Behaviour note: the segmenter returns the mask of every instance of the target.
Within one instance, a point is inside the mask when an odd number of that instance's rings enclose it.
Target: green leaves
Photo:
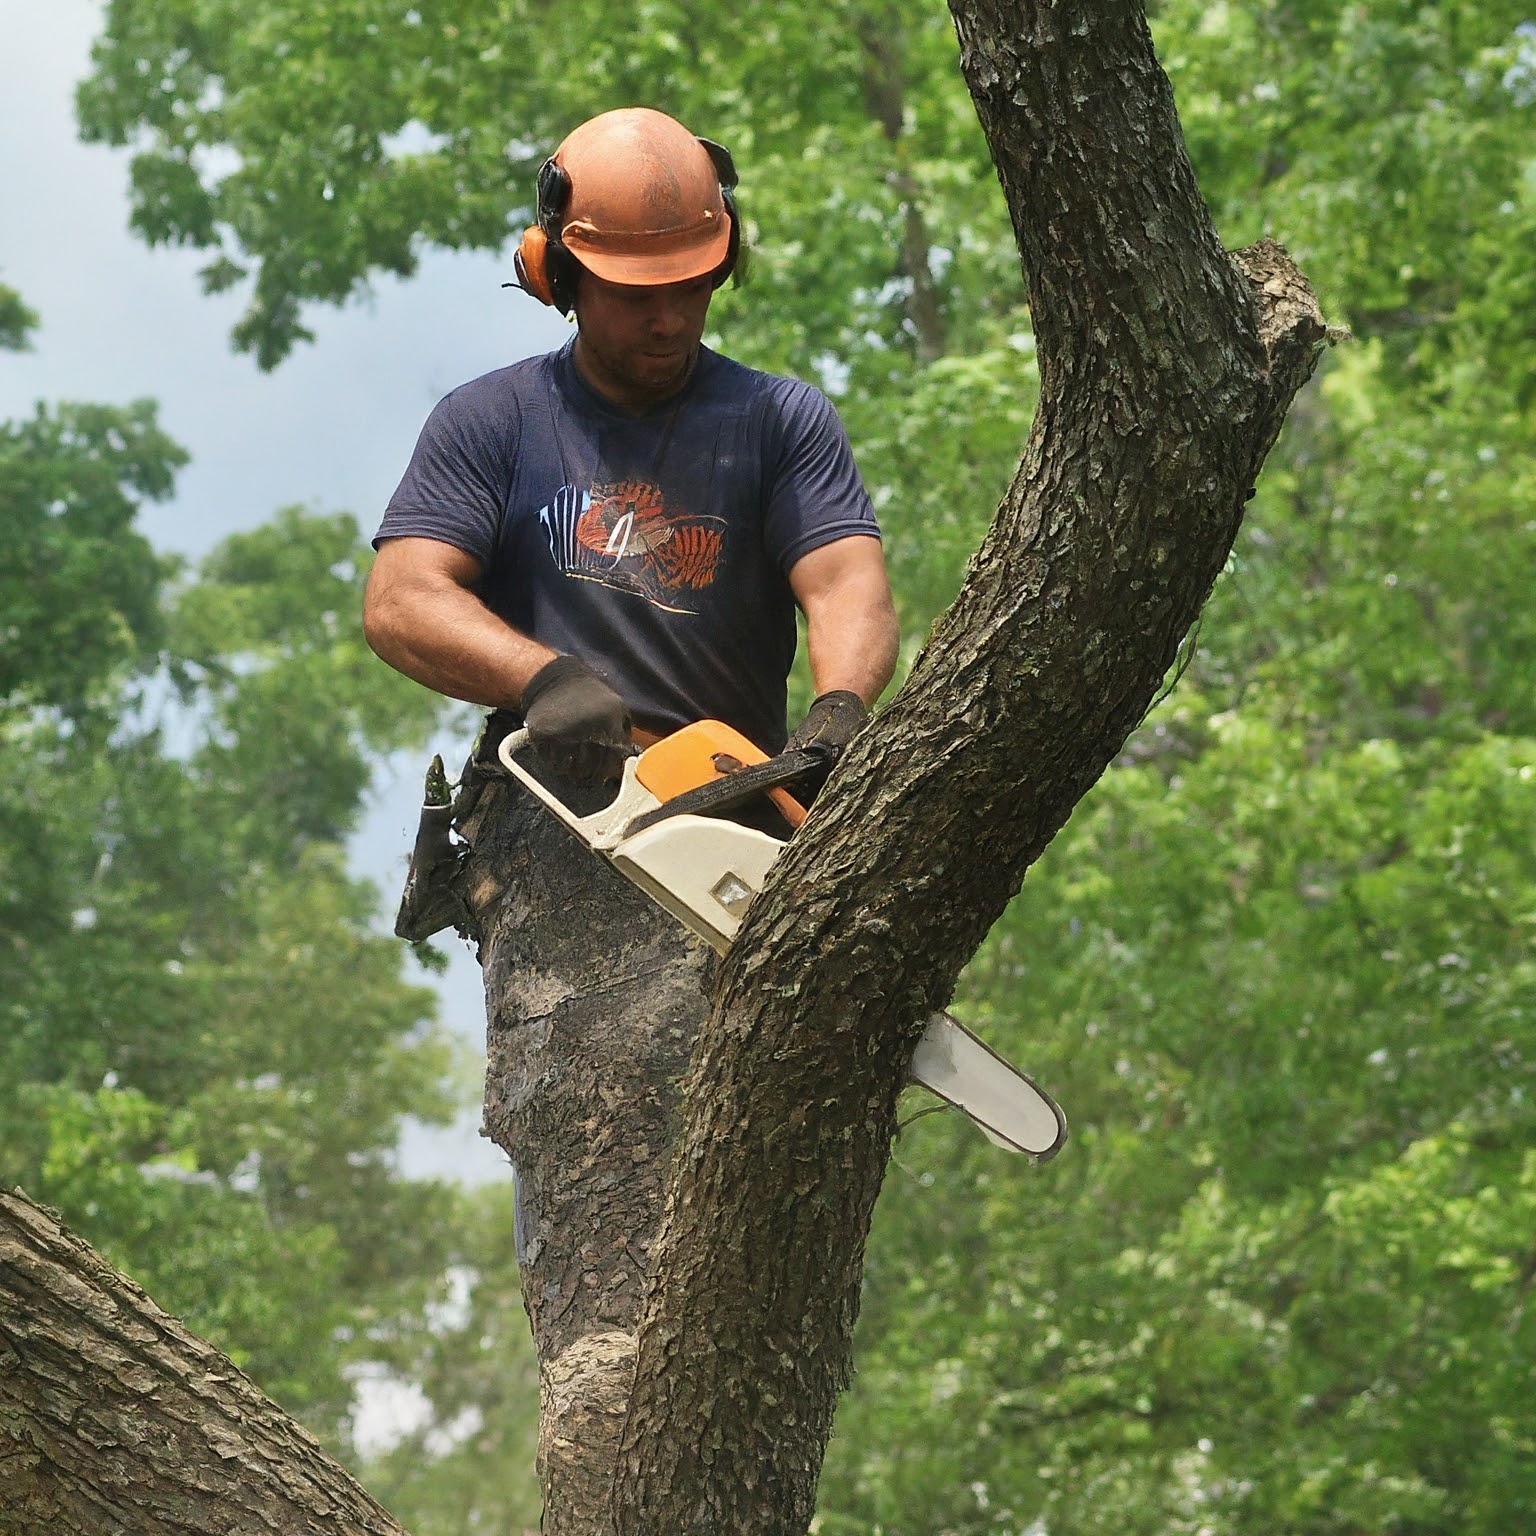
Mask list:
[[[1536,1032],[1530,926],[1536,887],[1530,593],[1536,586],[1526,305],[1529,105],[1506,80],[1520,16],[1508,10],[1163,5],[1155,20],[1204,187],[1232,244],[1269,232],[1288,243],[1363,340],[1336,353],[1289,423],[1204,622],[1193,666],[1055,842],[973,965],[960,1001],[979,1029],[1062,1098],[1074,1138],[1048,1170],[1016,1170],[945,1120],[919,1120],[903,1137],[873,1238],[856,1385],[823,1478],[821,1530],[1093,1531],[1506,1530],[1530,1519],[1529,1155]],[[894,508],[896,567],[909,594],[937,573],[926,558],[909,578]],[[872,445],[877,485],[893,444],[922,441],[906,429]],[[911,529],[941,545],[943,524],[930,509]],[[875,408],[901,422],[908,398]]]
[[[1521,184],[1530,153],[1529,104],[1521,97],[1517,64],[1529,42],[1518,29],[1529,21],[1521,4],[1382,5],[1170,4],[1159,7],[1155,35],[1173,78],[1196,171],[1229,244],[1242,244],[1265,232],[1283,240],[1319,284],[1328,312],[1360,333],[1384,336],[1400,356],[1444,343],[1458,317],[1482,302],[1491,254],[1484,240]]]
[[[75,404],[39,410],[29,421],[0,424],[0,501],[7,532],[7,556],[0,577],[0,710],[31,704],[53,707],[78,720],[116,669],[152,655],[161,629],[157,593],[170,568],[132,527],[137,497],[162,499],[169,494],[175,469],[185,462],[185,453],[159,430],[152,402],[142,401],[125,408]]]
[[[28,348],[30,332],[39,324],[39,316],[25,304],[18,293],[4,284],[0,284],[0,350],[20,351]]]
[[[433,994],[403,978],[404,950],[377,931],[378,893],[350,876],[339,840],[354,823],[376,754],[420,739],[435,718],[436,701],[367,657],[357,620],[367,555],[351,519],[287,512],[265,528],[227,540],[194,575],[157,558],[133,525],[139,499],[167,495],[184,453],[161,434],[147,401],[125,409],[70,404],[0,427],[0,483],[12,555],[0,582],[0,1104],[2,1176],[40,1198],[335,1445],[345,1444],[355,1363],[409,1352],[450,1260],[457,1206],[441,1189],[400,1179],[393,1161],[403,1116],[444,1123],[461,1108],[459,1050],[432,1021]]]
[[[303,300],[346,300],[375,271],[410,274],[418,237],[453,246],[498,246],[508,232],[509,170],[501,151],[514,132],[515,100],[497,105],[504,131],[467,126],[456,114],[485,112],[521,56],[509,15],[437,2],[414,10],[375,3],[340,3],[311,8],[278,2],[254,8],[181,0],[165,6],[115,0],[95,54],[96,72],[79,93],[79,111],[86,136],[134,146],[135,226],[153,243],[192,244],[218,253],[209,270],[217,287],[248,266],[257,269],[251,304],[236,336],[268,368],[309,335],[299,317]]]
[[[823,1487],[824,1530],[893,1528],[914,1517],[933,1528],[1015,1530],[1040,1517],[1056,1531],[1120,1530],[1434,1528],[1499,1531],[1531,1506],[1522,1404],[1529,1395],[1529,1215],[1536,1039],[1530,928],[1536,895],[1536,741],[1500,735],[1319,744],[1297,698],[1266,690],[1217,715],[1191,690],[1166,703],[1057,840],[973,966],[961,1008],[992,1041],[1062,1097],[1074,1136],[1057,1163],[1033,1173],[1002,1161],[959,1124],[921,1120],[902,1138],[871,1251],[859,1385],[843,1416]]]
[[[1446,1531],[1497,1536],[1532,1524],[1530,1240],[1535,1043],[1536,459],[1532,436],[1536,222],[1531,23],[1522,5],[1163,0],[1152,19],[1202,186],[1228,244],[1283,240],[1354,335],[1294,411],[1206,617],[1192,666],[1043,859],[965,978],[959,1009],[1065,1102],[1074,1139],[1050,1168],[1024,1170],[937,1115],[903,1134],[868,1259],[857,1387],[843,1409],[824,1480],[820,1531],[1275,1532]],[[815,378],[837,396],[884,526],[910,651],[953,593],[1016,464],[1038,385],[1015,248],[940,8],[863,0],[730,11],[683,0],[551,6],[114,0],[80,106],[87,135],[133,146],[140,230],[206,250],[209,288],[250,286],[237,341],[270,367],[304,336],[304,305],[345,300],[376,271],[408,272],[424,244],[500,247],[526,217],[536,163],[581,117],[640,99],[667,109],[736,152],[754,272],[715,301],[720,340],[742,360]],[[150,569],[22,667],[26,703],[74,707],[163,641],[192,743],[172,761],[148,735],[58,788],[68,732],[6,737],[4,910],[22,924],[6,1047],[104,1125],[73,1139],[119,1147],[151,1135],[227,1184],[259,1152],[262,1198],[297,1228],[322,1187],[349,1276],[368,1247],[387,1094],[428,1091],[407,1033],[413,1005],[364,931],[366,903],[328,849],[351,819],[370,753],[417,730],[431,702],[371,664],[355,638],[355,529],[293,513],[227,548],[156,617]],[[455,1252],[475,1276],[464,1325],[399,1345],[400,1369],[431,1381],[439,1416],[379,1471],[428,1530],[528,1518],[515,1490],[491,1491],[477,1454],[504,1466],[519,1432],[458,1417],[503,1401],[476,1341],[520,1328],[479,1267],[484,1235]],[[38,521],[36,569],[78,560],[50,591],[98,594],[88,539]],[[371,1020],[348,1055],[334,1039],[354,1000],[317,955],[347,954]],[[316,1108],[335,1049],[354,1105],[330,1140]],[[102,832],[81,837],[64,806],[95,805]],[[457,1423],[444,1459],[421,1464],[431,1434]],[[392,1241],[404,1246],[413,1211],[398,1190]]]
[[[345,1256],[333,1230],[323,1223],[287,1224],[263,1210],[261,1202],[201,1167],[195,1151],[182,1142],[191,1117],[170,1114],[136,1090],[103,1087],[90,1094],[56,1085],[36,1085],[23,1091],[23,1110],[40,1118],[44,1142],[29,1188],[41,1188],[80,1230],[94,1234],[103,1251],[202,1335],[225,1342],[232,1359],[293,1411],[323,1427],[339,1421],[351,1398],[332,1336],[351,1316],[345,1285]]]
[[[381,666],[365,646],[360,625],[362,590],[369,560],[351,516],[319,517],[289,508],[259,530],[231,537],[207,561],[201,579],[177,593],[170,612],[170,671],[190,707],[207,712],[209,734],[196,759],[207,793],[279,862],[298,841],[337,838],[352,828],[375,755],[424,738],[441,706],[436,696]]]
[[[432,1308],[429,1327],[408,1340],[396,1363],[403,1378],[422,1387],[432,1411],[370,1461],[365,1472],[369,1488],[415,1536],[459,1536],[470,1530],[532,1531],[539,1521],[539,1495],[533,1471],[537,1440],[540,1388],[526,1317],[515,1281],[514,1222],[510,1187],[503,1185],[458,1193],[453,1210],[437,1212],[455,1234],[454,1258],[441,1299]]]
[[[641,100],[677,114],[699,131],[732,144],[744,169],[743,207],[758,254],[759,303],[722,305],[746,360],[808,372],[825,356],[845,368],[856,355],[914,344],[913,280],[938,284],[936,315],[923,321],[941,348],[969,332],[976,312],[995,311],[994,278],[1017,270],[1000,198],[955,65],[955,42],[943,11],[911,3],[777,6],[770,18],[660,1],[621,13],[595,0],[575,0],[558,11],[431,0],[413,8],[350,0],[303,6],[281,0],[237,7],[198,0],[113,0],[78,107],[86,137],[133,147],[134,225],[152,243],[192,244],[211,253],[204,280],[217,290],[253,274],[250,302],[234,340],[269,368],[309,336],[301,317],[305,302],[343,303],[377,272],[410,274],[422,244],[499,249],[529,216],[534,169],[564,134],[591,113]]]

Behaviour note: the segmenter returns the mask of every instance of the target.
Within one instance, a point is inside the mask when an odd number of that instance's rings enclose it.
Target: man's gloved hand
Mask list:
[[[797,792],[812,798],[821,788],[838,758],[867,717],[868,711],[860,696],[848,690],[835,690],[820,695],[814,702],[804,719],[787,741],[785,751],[820,745],[831,749],[825,767],[801,778]]]
[[[574,778],[615,780],[621,777],[623,761],[631,753],[631,716],[621,697],[585,663],[574,656],[560,655],[537,671],[523,690],[521,708],[530,741],[552,772]]]

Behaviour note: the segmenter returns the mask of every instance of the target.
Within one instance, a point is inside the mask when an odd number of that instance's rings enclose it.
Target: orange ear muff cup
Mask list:
[[[554,307],[555,301],[547,260],[549,241],[546,232],[537,225],[526,228],[514,258],[514,266],[522,287],[542,303]]]

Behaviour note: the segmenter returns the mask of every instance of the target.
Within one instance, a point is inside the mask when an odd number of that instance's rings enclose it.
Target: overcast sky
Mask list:
[[[119,403],[148,395],[159,402],[162,426],[193,456],[171,503],[146,509],[141,528],[159,548],[197,556],[233,530],[255,526],[288,503],[351,513],[370,532],[405,464],[423,419],[439,397],[468,378],[561,342],[565,322],[519,293],[501,291],[511,263],[497,256],[429,254],[411,281],[380,280],[372,297],[343,311],[317,310],[306,319],[318,338],[267,376],[229,348],[228,334],[242,307],[238,293],[204,298],[194,274],[206,258],[195,251],[150,250],[128,233],[127,153],[78,143],[71,104],[103,12],[96,0],[0,0],[0,280],[17,289],[42,318],[31,353],[0,354],[0,420],[28,413],[37,401],[67,399]],[[423,762],[394,763],[353,851],[360,871],[379,881],[391,906],[398,895],[416,815]],[[405,1148],[411,1167],[493,1177],[504,1159],[467,1126],[447,1138],[412,1134]],[[454,940],[458,961],[443,991],[445,1018],[475,1042],[484,1041],[478,969]],[[445,740],[445,756],[456,769],[469,743]]]

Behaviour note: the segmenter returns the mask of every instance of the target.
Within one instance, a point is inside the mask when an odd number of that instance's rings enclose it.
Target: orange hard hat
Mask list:
[[[604,113],[579,126],[560,145],[552,159],[569,180],[569,198],[560,216],[559,240],[588,271],[614,283],[652,285],[686,281],[715,271],[726,260],[733,225],[722,185],[722,173],[709,148],[672,117],[649,108],[625,108]]]
[[[574,304],[578,274],[583,268],[609,281],[631,285],[662,285],[710,274],[718,287],[734,270],[740,241],[733,192],[737,178],[730,154],[723,146],[698,138],[673,119],[653,109],[629,108],[606,112],[573,130],[540,170],[537,189],[537,223],[526,230],[514,259],[519,287],[567,314]]]

